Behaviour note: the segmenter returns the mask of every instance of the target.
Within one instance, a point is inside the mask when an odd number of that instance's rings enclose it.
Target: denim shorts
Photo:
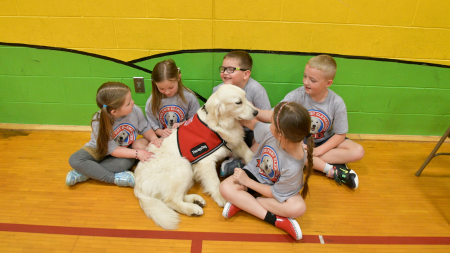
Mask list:
[[[252,130],[247,130],[249,131],[245,131],[244,140],[244,141],[247,145],[249,148],[253,145],[254,133]]]
[[[247,187],[247,192],[254,196],[255,197],[263,196],[261,194],[252,189]],[[249,178],[259,183],[259,182],[255,176],[249,171],[245,169],[243,169],[245,173],[246,173]]]

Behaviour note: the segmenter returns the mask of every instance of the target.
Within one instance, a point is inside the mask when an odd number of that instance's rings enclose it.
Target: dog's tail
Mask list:
[[[177,212],[170,208],[162,201],[158,199],[150,197],[144,196],[146,197],[140,196],[139,201],[140,205],[147,217],[152,219],[157,225],[163,228],[168,230],[172,230],[177,228],[180,221],[179,216]]]

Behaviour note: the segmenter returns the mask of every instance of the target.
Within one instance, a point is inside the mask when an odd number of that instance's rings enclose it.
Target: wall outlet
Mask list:
[[[137,93],[145,93],[144,78],[142,77],[133,77],[134,81],[135,91]]]

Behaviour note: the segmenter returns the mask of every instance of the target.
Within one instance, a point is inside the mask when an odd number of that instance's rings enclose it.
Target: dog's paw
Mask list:
[[[189,194],[184,197],[184,201],[187,202],[196,204],[201,207],[204,207],[206,205],[206,201],[200,196],[196,194]]]
[[[253,152],[249,149],[248,149],[243,158],[245,163],[246,164],[247,164],[252,160],[253,156]]]
[[[199,216],[203,215],[203,210],[200,206],[196,205],[194,205],[190,208],[189,212],[186,213],[186,215],[191,216]]]
[[[198,205],[203,208],[206,204],[207,203],[203,203],[201,202],[196,200],[196,201],[193,202],[193,203]]]
[[[246,165],[247,164],[252,160],[253,156],[254,155],[246,155],[248,156],[244,157],[244,161]]]
[[[217,194],[214,196],[212,196],[213,200],[220,206],[218,207],[224,207],[227,202],[220,194],[219,192],[218,194]]]

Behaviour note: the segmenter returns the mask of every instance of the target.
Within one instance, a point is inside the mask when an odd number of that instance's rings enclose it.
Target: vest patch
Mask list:
[[[207,143],[203,143],[197,146],[192,149],[191,148],[191,153],[193,157],[197,157],[198,156],[204,152],[210,149],[208,147],[206,144]]]

